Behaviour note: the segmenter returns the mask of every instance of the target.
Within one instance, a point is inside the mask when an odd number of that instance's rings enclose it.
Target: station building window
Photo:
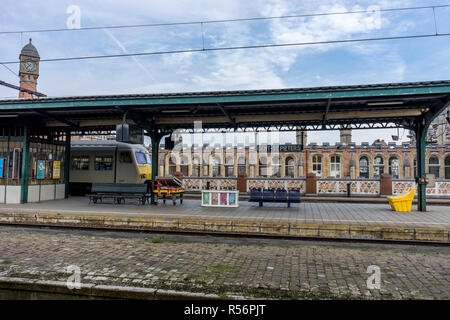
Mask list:
[[[169,156],[169,170],[168,174],[173,176],[176,171],[176,162],[173,160],[175,160],[175,156],[171,156],[173,155]]]
[[[113,166],[113,160],[112,156],[96,156],[94,165],[95,171],[111,171]]]
[[[437,156],[431,156],[429,159],[429,172],[430,174],[434,174],[436,178],[439,178],[439,170],[440,166],[439,159]]]
[[[332,155],[330,159],[330,177],[335,178],[340,178],[341,176],[341,157],[336,155]]]
[[[21,169],[22,163],[22,151],[23,143],[16,141],[10,141],[9,143],[6,141],[0,141],[0,158],[3,158],[3,169],[2,178],[0,178],[0,184],[16,185],[20,184],[20,180],[22,171]]]
[[[245,156],[242,156],[238,158],[238,174],[242,173],[247,174],[246,161]]]
[[[28,173],[28,182],[30,185],[37,184],[53,184],[64,183],[65,162],[65,134],[55,133],[50,141],[46,135],[31,134],[29,138],[29,156],[28,167],[25,169]],[[23,172],[22,168],[23,152],[23,132],[20,127],[15,129],[2,127],[4,135],[0,134],[0,155],[1,161],[0,184],[5,185],[20,185]],[[78,162],[81,170],[83,167],[82,162]],[[72,165],[71,158],[67,160]]]
[[[374,178],[379,178],[384,172],[384,161],[382,157],[380,156],[376,156],[374,159]]]
[[[393,177],[391,178],[398,179],[399,177],[399,159],[396,157],[391,157],[390,156],[388,166],[389,164],[389,174]]]
[[[200,157],[196,156],[193,158],[193,162],[192,175],[195,176],[200,177],[201,175],[201,162]]]
[[[259,176],[263,177],[267,177],[268,175],[268,162],[267,157],[263,156],[264,157],[260,157],[259,162]]]
[[[86,156],[74,156],[72,159],[72,161],[71,166],[72,170],[89,170],[89,156],[85,155]]]
[[[272,158],[272,176],[275,177],[281,177],[281,167],[280,158],[277,156],[276,156]]]
[[[319,178],[323,177],[322,176],[322,156],[320,155],[314,155],[312,158],[312,173],[313,173]]]
[[[228,156],[226,159],[225,168],[225,177],[229,177],[234,176],[234,158],[232,156]]]
[[[290,156],[286,158],[285,165],[285,175],[286,177],[290,177],[294,178],[295,170],[295,161],[293,157]]]
[[[359,160],[359,177],[368,179],[369,177],[369,162],[367,157],[366,156],[362,156]]]
[[[450,179],[450,156],[447,156],[445,159],[445,179]]]
[[[189,160],[187,156],[183,156],[181,160],[180,171],[182,172],[183,176],[188,176],[189,174]]]
[[[213,170],[212,174],[214,178],[215,177],[221,176],[221,162],[219,157],[214,157],[213,160]]]

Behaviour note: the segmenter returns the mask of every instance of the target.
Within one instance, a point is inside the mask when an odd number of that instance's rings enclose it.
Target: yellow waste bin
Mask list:
[[[406,188],[404,192],[398,195],[394,196],[388,196],[387,198],[391,207],[394,211],[401,212],[411,212],[412,203],[414,196],[415,192],[415,188]]]

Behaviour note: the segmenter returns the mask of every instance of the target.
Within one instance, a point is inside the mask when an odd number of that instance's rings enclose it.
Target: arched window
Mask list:
[[[445,179],[450,179],[450,156],[447,156],[445,159]]]
[[[181,159],[180,170],[183,174],[183,176],[188,176],[189,174],[189,160],[187,156],[183,156]]]
[[[274,156],[272,159],[272,176],[277,177],[281,177],[281,167],[280,158],[278,156]]]
[[[391,157],[390,156],[388,166],[389,164],[389,174],[393,177],[391,178],[398,179],[399,177],[399,161],[397,157]]]
[[[267,177],[268,174],[267,169],[267,157],[263,156],[259,158],[259,176],[266,177]]]
[[[340,156],[336,155],[332,155],[330,159],[330,177],[335,178],[340,178],[341,176],[341,160]]]
[[[213,160],[213,177],[221,176],[221,162],[219,157],[214,157]]]
[[[286,177],[290,177],[294,178],[295,170],[295,161],[293,157],[290,156],[286,158],[285,163],[285,175]]]
[[[429,174],[434,174],[436,178],[439,178],[439,166],[440,168],[439,158],[436,156],[431,156],[429,159]]]
[[[201,175],[201,162],[200,157],[196,156],[194,156],[193,160],[193,164],[192,175],[195,176],[200,177]]]
[[[227,158],[226,156],[225,169],[225,176],[228,177],[234,176],[234,157],[232,156],[228,156]]]
[[[314,155],[312,158],[312,173],[313,173],[319,178],[323,177],[322,176],[322,156],[320,155]]]
[[[246,166],[246,161],[245,156],[242,156],[238,158],[238,174],[242,173],[246,174],[247,173]]]
[[[174,175],[174,174],[176,171],[176,160],[175,156],[171,155],[169,157],[169,175]]]
[[[362,156],[359,160],[359,177],[368,179],[369,177],[369,162],[367,157],[366,156]]]
[[[374,166],[373,164],[374,170],[374,178],[379,178],[382,173],[383,175],[384,171],[384,161],[382,157],[380,156],[376,156],[374,159]]]

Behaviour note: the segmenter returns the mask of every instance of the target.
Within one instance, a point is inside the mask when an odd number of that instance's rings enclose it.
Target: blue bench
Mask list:
[[[249,202],[258,202],[260,207],[262,207],[264,202],[287,203],[288,209],[291,203],[301,203],[300,196],[300,190],[290,190],[288,191],[284,189],[279,189],[275,190],[267,189],[263,190],[257,189],[251,189],[250,192]]]

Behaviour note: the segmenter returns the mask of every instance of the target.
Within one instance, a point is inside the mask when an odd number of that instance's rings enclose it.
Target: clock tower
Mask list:
[[[19,72],[20,82],[20,87],[23,88],[34,91],[36,91],[37,87],[37,80],[39,76],[39,65],[40,57],[37,50],[31,42],[31,37],[29,43],[24,46],[19,57],[20,61],[20,68]],[[34,97],[33,95],[27,92],[19,91],[19,98],[29,99]]]

